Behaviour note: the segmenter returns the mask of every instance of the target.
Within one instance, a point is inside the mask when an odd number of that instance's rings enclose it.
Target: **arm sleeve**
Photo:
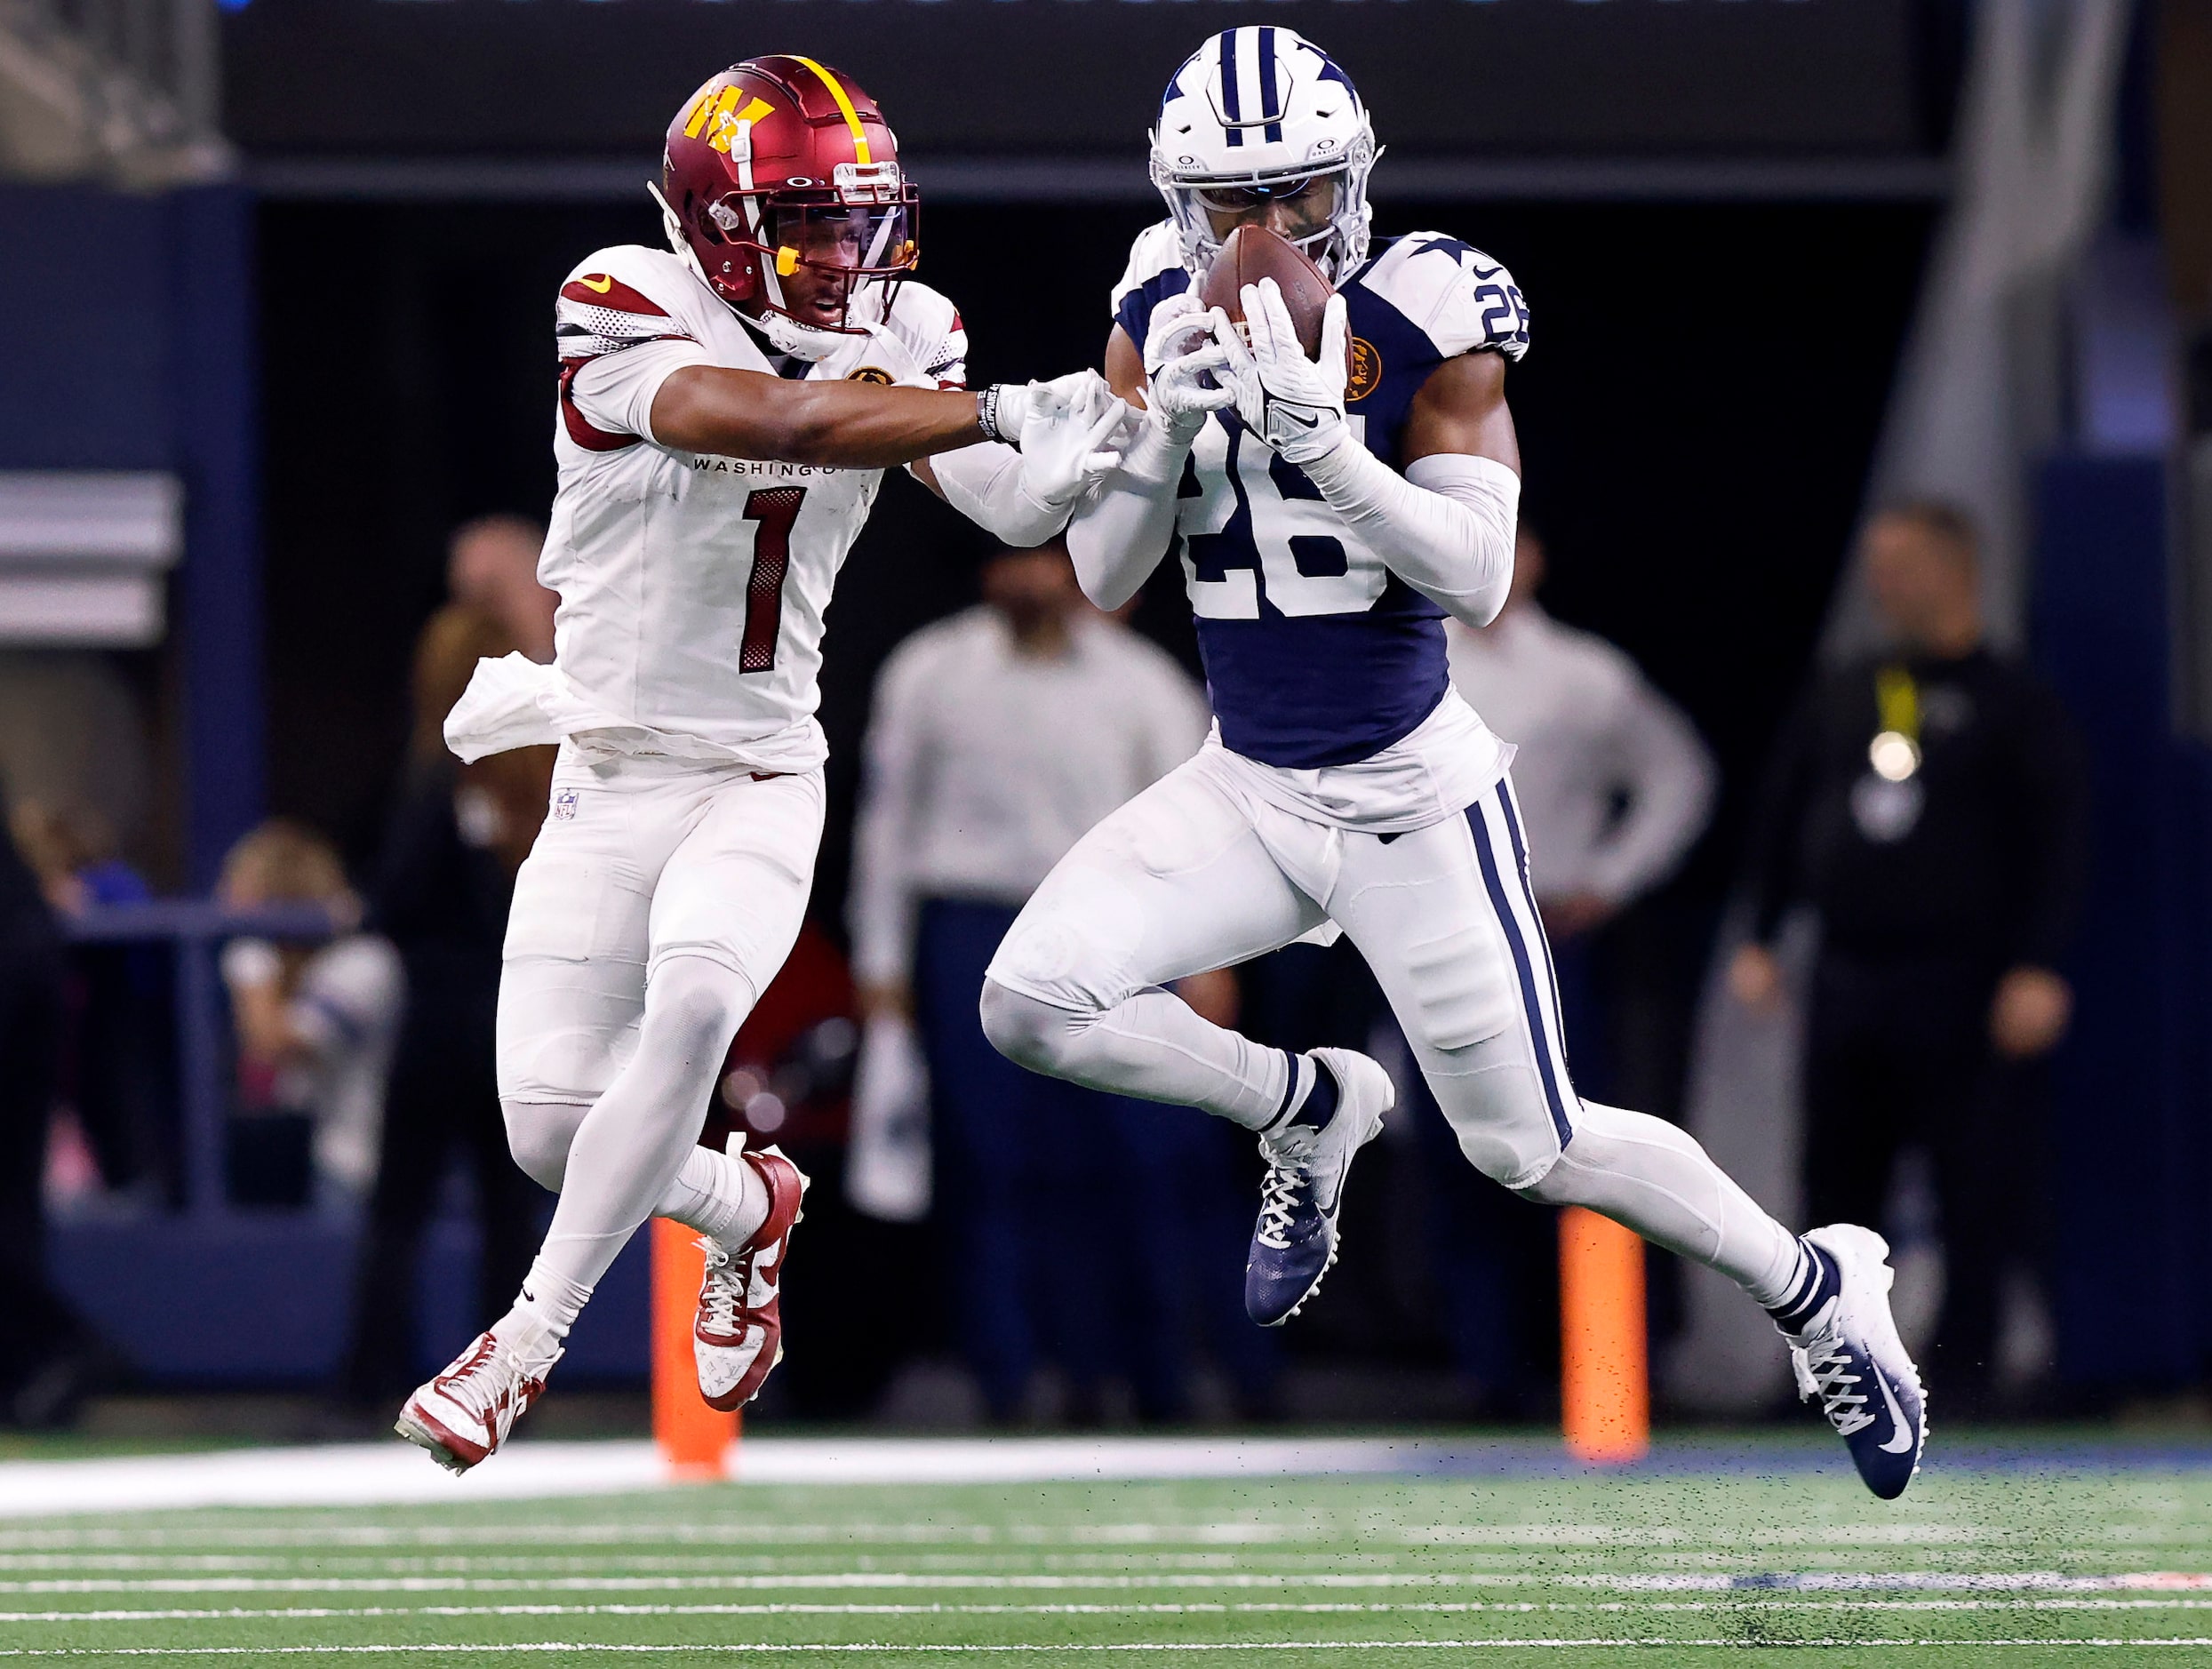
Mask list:
[[[578,366],[569,382],[568,397],[595,427],[614,434],[634,435],[659,443],[649,425],[652,403],[663,380],[675,371],[687,365],[713,363],[712,355],[699,344],[687,339],[666,338],[600,355]]]
[[[906,861],[913,850],[923,741],[918,711],[924,671],[913,643],[895,653],[879,677],[864,749],[861,790],[855,821],[853,871],[848,908],[854,978],[864,984],[893,983],[909,977],[914,912],[913,880]]]
[[[1401,476],[1357,443],[1347,443],[1302,467],[1314,484],[1393,573],[1464,622],[1479,628],[1495,619],[1510,589],[1521,483],[1518,475],[1500,462],[1472,455],[1440,454],[1417,459]]]
[[[930,467],[947,503],[1013,549],[1028,549],[1046,542],[1068,522],[1067,506],[1054,507],[1033,498],[1023,489],[1021,452],[1010,446],[993,441],[933,456]]]
[[[2056,969],[2065,953],[2078,921],[2088,868],[2089,824],[2087,765],[2081,739],[2070,717],[2054,695],[2036,686],[2024,704],[2014,738],[2023,802],[2019,824],[2028,845],[2024,877],[2025,890],[2014,954],[2016,962]]]
[[[1158,423],[1147,419],[1125,454],[1122,464],[1079,502],[1067,529],[1067,546],[1082,588],[1094,605],[1111,611],[1130,600],[1156,567],[1174,539],[1178,502],[1175,490],[1188,456],[1188,449],[1169,439]]]
[[[1798,705],[1778,738],[1746,851],[1745,891],[1753,909],[1752,934],[1755,942],[1770,945],[1785,911],[1797,897],[1795,854],[1810,795],[1818,754],[1820,688],[1817,684]]]
[[[1617,701],[1610,752],[1628,795],[1626,811],[1612,830],[1594,866],[1596,890],[1610,902],[1625,903],[1655,887],[1676,867],[1708,822],[1717,779],[1713,758],[1685,715],[1632,667]]]

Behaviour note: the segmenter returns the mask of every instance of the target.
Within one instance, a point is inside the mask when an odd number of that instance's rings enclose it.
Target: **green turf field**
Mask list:
[[[1868,1665],[2167,1663],[2212,1651],[2212,1589],[2151,1575],[2212,1571],[2212,1472],[2187,1467],[1992,1466],[1924,1475],[1904,1503],[1885,1507],[1833,1473],[1687,1470],[1609,1479],[1530,1476],[940,1487],[707,1487],[631,1497],[473,1505],[463,1481],[448,1508],[216,1512],[0,1522],[0,1655],[256,1663],[359,1654],[452,1663],[946,1662],[986,1656],[1040,1664],[1116,1661],[1266,1665],[1751,1662]]]

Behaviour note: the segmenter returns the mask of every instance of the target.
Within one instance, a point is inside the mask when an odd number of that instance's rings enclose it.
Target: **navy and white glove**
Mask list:
[[[1234,403],[1243,423],[1277,454],[1292,463],[1308,463],[1330,453],[1350,438],[1346,415],[1348,324],[1343,296],[1331,296],[1323,315],[1318,363],[1306,357],[1274,280],[1265,277],[1240,293],[1246,327],[1241,332],[1220,309],[1214,310],[1214,336],[1226,361],[1221,378],[1234,392]]]
[[[1095,371],[1084,371],[1047,382],[1027,384],[1018,431],[1021,492],[1034,502],[1066,509],[1093,483],[1118,467],[1122,459],[1119,431],[1135,415]]]
[[[1154,310],[1142,353],[1147,381],[1147,404],[1166,440],[1179,449],[1188,449],[1213,412],[1231,405],[1234,395],[1215,377],[1227,363],[1211,339],[1211,319],[1194,294],[1188,291],[1162,300]]]

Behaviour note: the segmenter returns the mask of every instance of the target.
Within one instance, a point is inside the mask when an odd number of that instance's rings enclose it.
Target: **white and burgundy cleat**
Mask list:
[[[792,1231],[802,1217],[803,1195],[810,1181],[779,1149],[772,1146],[755,1153],[740,1150],[741,1138],[732,1138],[731,1156],[752,1167],[767,1187],[770,1202],[767,1218],[746,1245],[734,1250],[711,1236],[699,1241],[707,1259],[694,1327],[694,1354],[700,1393],[708,1405],[721,1410],[737,1409],[753,1399],[782,1356],[779,1282]]]
[[[483,1334],[449,1368],[417,1390],[404,1404],[395,1427],[398,1434],[424,1449],[442,1465],[459,1474],[481,1463],[499,1448],[516,1420],[544,1391],[546,1375],[562,1354],[556,1346],[550,1355],[528,1362],[499,1338],[497,1328]]]

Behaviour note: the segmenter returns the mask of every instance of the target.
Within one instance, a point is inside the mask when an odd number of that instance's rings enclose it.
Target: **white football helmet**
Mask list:
[[[1196,276],[1210,264],[1230,227],[1279,198],[1299,198],[1325,187],[1332,200],[1311,204],[1298,223],[1312,229],[1286,233],[1334,283],[1342,283],[1364,260],[1369,240],[1368,174],[1378,154],[1362,101],[1348,76],[1329,55],[1286,27],[1248,26],[1222,32],[1186,61],[1170,82],[1151,140],[1151,172],[1179,232],[1186,267]]]

